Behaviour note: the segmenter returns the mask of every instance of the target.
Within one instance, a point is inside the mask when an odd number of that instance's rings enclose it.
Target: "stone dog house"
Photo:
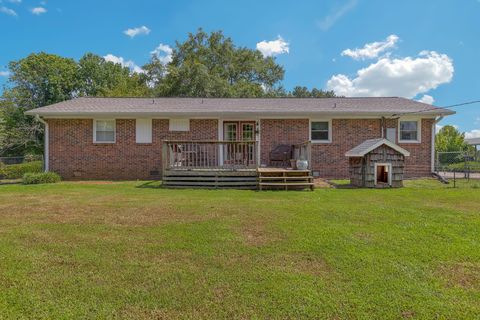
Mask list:
[[[403,182],[405,161],[405,157],[411,155],[408,151],[386,139],[380,138],[367,140],[344,154],[349,158],[349,168],[351,184],[358,187],[378,188],[391,187],[403,187]]]

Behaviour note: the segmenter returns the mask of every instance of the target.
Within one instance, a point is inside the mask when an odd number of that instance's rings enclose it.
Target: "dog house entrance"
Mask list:
[[[391,165],[389,164],[377,164],[376,167],[376,184],[379,185],[389,185],[391,184],[390,177],[391,171]]]

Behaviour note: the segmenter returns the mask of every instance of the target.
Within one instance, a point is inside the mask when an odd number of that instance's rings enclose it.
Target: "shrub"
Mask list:
[[[23,184],[36,184],[51,183],[55,183],[61,181],[61,176],[54,172],[42,172],[40,173],[25,173],[23,177]]]
[[[25,173],[39,173],[43,171],[42,161],[34,161],[32,162],[27,162],[19,164],[5,165],[0,167],[0,178],[9,179],[17,179],[22,178]]]

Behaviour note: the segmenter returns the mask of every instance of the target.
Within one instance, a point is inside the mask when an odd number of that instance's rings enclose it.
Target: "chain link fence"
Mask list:
[[[37,161],[42,161],[43,163],[43,156],[41,155],[28,155],[24,156],[6,157],[0,157],[0,163],[6,165],[21,164],[21,163]]]
[[[471,151],[473,152],[456,151],[454,152],[437,152],[435,160],[435,172],[440,176],[446,179],[480,179],[480,156],[479,152]]]
[[[4,157],[0,157],[0,185],[5,184],[14,183],[22,178],[25,173],[35,173],[42,172],[44,168],[44,163],[42,155],[26,155],[28,156]]]

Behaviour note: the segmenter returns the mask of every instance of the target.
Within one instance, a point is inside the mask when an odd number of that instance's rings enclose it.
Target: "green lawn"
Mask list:
[[[457,190],[429,179],[428,181],[407,181],[406,188],[393,190],[337,189],[319,189],[314,192],[256,192],[252,191],[172,190],[155,188],[155,183],[135,182],[107,183],[63,183],[48,185],[0,185],[0,319],[155,318],[186,318],[195,319],[232,318],[399,319],[472,319],[480,316],[480,183],[461,183]]]

